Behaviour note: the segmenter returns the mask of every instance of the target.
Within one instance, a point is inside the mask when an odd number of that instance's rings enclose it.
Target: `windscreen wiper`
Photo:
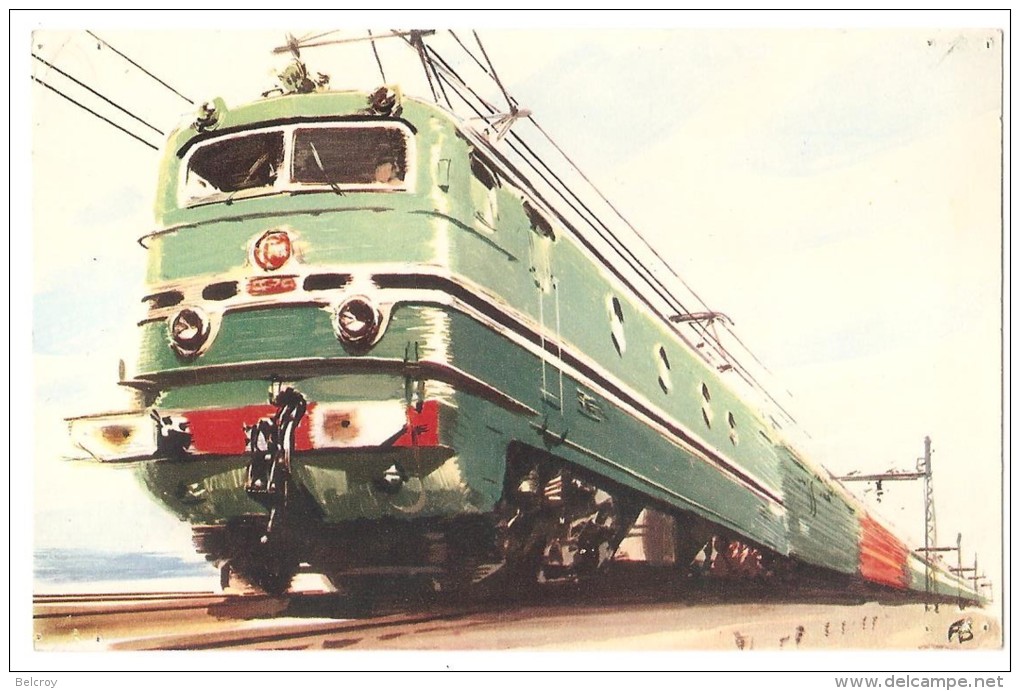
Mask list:
[[[332,180],[325,169],[313,142],[309,141],[308,143],[317,166],[322,174],[323,178],[335,193],[340,196],[344,194],[339,187],[337,183]]]
[[[268,161],[270,153],[267,151],[255,161],[249,170],[246,176],[242,181],[227,197],[224,202],[224,203],[229,205],[236,194],[243,189],[246,189],[246,185],[252,180],[260,166]]]

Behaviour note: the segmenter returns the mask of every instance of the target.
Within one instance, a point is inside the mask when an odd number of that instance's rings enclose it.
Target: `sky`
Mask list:
[[[741,339],[769,369],[777,391],[809,436],[814,459],[836,474],[913,469],[925,435],[931,435],[939,541],[951,545],[961,531],[966,562],[976,553],[999,590],[1002,476],[1002,48],[1001,19],[944,15],[939,22],[908,16],[894,28],[846,17],[784,15],[759,22],[709,15],[609,31],[589,17],[587,31],[542,28],[510,33],[491,27],[492,17],[477,14],[479,32],[503,83],[674,270],[709,306],[730,316]],[[193,561],[189,530],[145,498],[128,471],[66,464],[66,416],[126,407],[128,402],[115,384],[119,357],[130,361],[143,281],[144,252],[134,241],[151,229],[157,153],[24,77],[27,70],[158,145],[162,136],[75,88],[51,68],[22,53],[11,90],[32,108],[23,134],[31,143],[32,176],[22,180],[32,240],[31,276],[14,293],[16,306],[25,301],[32,323],[26,399],[34,403],[33,440],[25,445],[18,487],[33,485],[32,495],[12,495],[12,509],[32,512],[34,546],[173,552]],[[406,18],[333,15],[325,22],[301,15],[274,18],[271,29],[242,33],[224,30],[139,31],[78,15],[38,19],[31,50],[166,133],[194,108],[84,34],[85,26],[197,103],[221,95],[231,105],[251,100],[273,85],[272,71],[285,63],[269,54],[288,30],[299,36],[310,26],[405,26]],[[910,541],[923,543],[923,507],[920,483],[896,483],[878,503],[864,484],[849,487]],[[363,48],[306,50],[310,69],[330,73],[333,86],[371,88],[380,81],[373,57]],[[414,63],[402,63],[394,40],[379,46],[389,82],[400,73],[405,93],[428,95]],[[12,34],[12,52],[24,52],[29,36]],[[161,28],[187,27],[186,18],[170,15]]]

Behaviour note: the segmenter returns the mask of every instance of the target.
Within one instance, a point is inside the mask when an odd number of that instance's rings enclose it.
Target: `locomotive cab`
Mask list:
[[[274,194],[332,191],[339,194],[355,191],[409,191],[414,179],[407,169],[414,159],[414,135],[406,124],[398,121],[382,123],[369,121],[348,120],[340,122],[316,122],[245,131],[221,136],[207,142],[199,142],[189,150],[183,163],[183,181],[180,188],[179,202],[182,206],[231,201],[235,199]]]
[[[460,334],[454,258],[464,234],[477,238],[469,144],[438,108],[410,101],[385,113],[372,112],[373,94],[319,93],[278,97],[229,111],[221,102],[169,138],[157,198],[158,229],[142,238],[149,258],[137,373],[123,382],[140,392],[142,410],[72,420],[72,438],[94,458],[109,462],[133,462],[144,485],[161,504],[194,527],[198,549],[266,590],[281,590],[302,561],[330,575],[376,568],[442,572],[455,562],[461,577],[474,573],[465,565],[500,561],[495,510],[504,490],[507,444],[524,431],[536,410],[479,375],[464,358],[475,349]],[[493,432],[475,433],[484,421]]]

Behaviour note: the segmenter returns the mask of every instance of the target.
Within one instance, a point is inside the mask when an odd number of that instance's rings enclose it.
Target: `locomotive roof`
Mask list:
[[[324,91],[309,93],[298,93],[264,98],[236,106],[229,107],[222,99],[215,99],[201,108],[211,108],[210,115],[216,121],[205,127],[199,128],[198,123],[203,114],[201,110],[197,115],[191,115],[169,138],[169,150],[178,156],[183,154],[192,142],[232,131],[264,125],[297,121],[341,117],[387,117],[369,110],[368,103],[371,94],[361,91]],[[435,105],[407,97],[400,97],[402,112],[400,119],[408,120],[411,124],[425,117],[440,115],[448,119],[453,118]]]

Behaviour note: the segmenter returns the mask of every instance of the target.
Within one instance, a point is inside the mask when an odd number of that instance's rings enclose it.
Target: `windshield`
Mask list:
[[[295,182],[324,184],[344,186],[348,185],[361,186],[365,185],[402,186],[406,170],[406,145],[403,131],[394,127],[320,127],[296,129],[294,139],[293,178]]]
[[[229,138],[209,143],[196,149],[188,164],[186,185],[191,200],[218,193],[232,193],[242,190],[274,186],[284,159],[284,133],[280,131],[270,131]]]
[[[408,189],[408,170],[411,159],[410,148],[413,141],[409,129],[400,122],[353,122],[281,126],[275,128],[229,135],[197,145],[186,161],[181,203],[187,205],[285,191],[388,191]]]

